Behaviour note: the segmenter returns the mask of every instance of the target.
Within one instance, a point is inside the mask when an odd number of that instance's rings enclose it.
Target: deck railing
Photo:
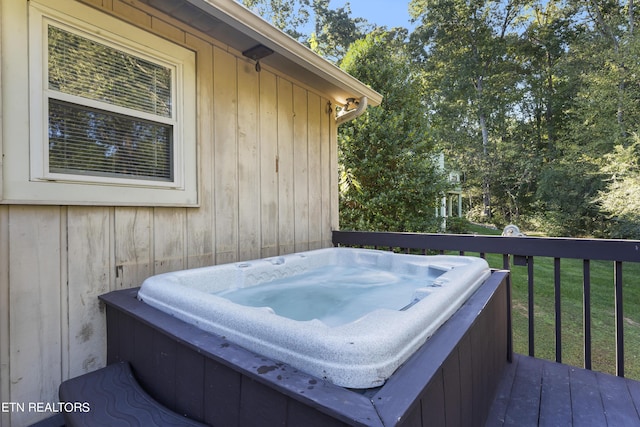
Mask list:
[[[527,267],[528,297],[528,354],[535,357],[534,298],[534,257],[544,257],[553,258],[554,262],[555,338],[555,360],[562,363],[562,336],[560,259],[577,259],[583,262],[583,317],[584,339],[584,368],[592,369],[591,332],[591,260],[613,261],[614,274],[613,278],[616,346],[616,375],[624,376],[625,368],[624,345],[623,286],[622,267],[624,262],[640,262],[640,241],[623,240],[553,238],[488,236],[468,235],[334,231],[333,242],[335,246],[352,246],[405,251],[420,251],[425,255],[429,250],[441,253],[453,251],[463,255],[467,252],[478,253],[483,257],[489,254],[501,254],[503,261],[502,268],[510,270],[512,265]]]

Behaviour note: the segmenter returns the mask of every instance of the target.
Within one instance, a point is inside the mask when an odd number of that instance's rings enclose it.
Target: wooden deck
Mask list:
[[[505,426],[598,426],[640,426],[640,382],[521,355],[514,355],[514,360],[505,371],[490,412],[486,427]]]

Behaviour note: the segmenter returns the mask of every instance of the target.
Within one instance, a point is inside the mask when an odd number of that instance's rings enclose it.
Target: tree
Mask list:
[[[616,145],[628,145],[632,142],[633,134],[640,127],[640,106],[637,101],[640,96],[640,89],[637,84],[637,77],[640,73],[640,39],[636,36],[635,25],[636,16],[633,2],[599,2],[595,0],[583,3],[583,35],[573,44],[572,56],[580,62],[581,72],[577,77],[581,83],[580,89],[577,93],[575,107],[572,112],[571,140],[596,158],[613,151]]]
[[[312,8],[315,16],[315,29],[309,39],[310,48],[320,55],[337,63],[344,57],[350,45],[357,40],[362,38],[373,29],[364,18],[352,18],[350,6],[348,1],[343,8],[330,9],[329,4],[330,0],[313,0]]]
[[[364,18],[352,18],[350,6],[348,2],[342,7],[333,9],[329,6],[331,0],[240,0],[243,4],[268,21],[297,40],[311,48],[314,52],[338,64],[344,56],[351,43],[361,38],[373,28]]]
[[[630,76],[628,72],[630,66],[637,65],[637,43],[634,39],[635,25],[635,6],[632,0],[627,2],[590,0],[586,2],[585,9],[589,16],[603,43],[598,45],[608,47],[609,55],[599,55],[608,61],[604,69],[612,73],[617,86],[616,107],[616,120],[619,136],[624,137],[629,136],[626,129],[626,103],[625,97],[627,90]]]
[[[510,112],[510,107],[517,97],[517,71],[511,58],[510,44],[514,36],[509,32],[515,24],[520,6],[518,2],[485,0],[470,2],[459,0],[412,0],[410,4],[413,17],[420,20],[420,24],[412,36],[415,57],[422,62],[428,107],[434,119],[433,127],[437,128],[438,138],[447,149],[448,157],[457,159],[461,168],[466,168],[472,177],[480,177],[483,199],[483,213],[486,218],[491,218],[491,179],[492,157],[495,152],[495,142],[500,128],[504,128]]]
[[[410,59],[405,46],[406,31],[387,31],[377,30],[352,45],[342,62],[343,69],[381,93],[384,97],[381,106],[369,109],[360,118],[342,125],[339,134],[339,156],[346,175],[360,186],[352,186],[342,194],[340,202],[341,227],[346,229],[404,231],[436,231],[438,226],[434,213],[437,196],[445,189],[445,181],[439,174],[434,161],[434,148],[428,130],[428,123],[421,100],[421,83],[412,69]]]
[[[594,212],[587,196],[578,197],[575,190],[592,188],[594,175],[586,172],[585,164],[576,157],[569,161],[565,160],[570,132],[568,124],[569,113],[575,105],[575,98],[580,86],[580,61],[571,60],[571,46],[581,35],[583,30],[576,22],[577,9],[563,0],[531,4],[518,19],[525,30],[518,34],[513,46],[520,73],[521,96],[513,106],[515,114],[510,115],[514,129],[509,133],[497,151],[504,160],[506,153],[513,153],[512,162],[503,162],[496,168],[502,176],[495,187],[498,191],[494,196],[501,210],[509,215],[508,221],[521,221],[521,214],[529,224],[536,223],[554,234],[564,234],[570,229],[584,234],[585,226],[584,215]],[[518,207],[513,217],[511,207],[517,203]],[[503,180],[511,184],[511,188],[500,185]],[[511,197],[501,197],[500,190],[507,193]],[[576,178],[584,181],[576,184]]]
[[[309,22],[311,9],[310,0],[241,0],[241,3],[271,23],[277,28],[285,32],[298,41],[305,42],[307,39],[307,35],[303,28]]]
[[[608,215],[609,221],[609,233],[611,237],[640,239],[640,138],[635,134],[633,144],[627,147],[620,145],[616,146],[614,151],[604,156],[602,171],[607,175],[606,188],[598,193],[598,197],[594,200]]]
[[[523,121],[534,124],[536,132],[532,136],[545,162],[554,160],[558,153],[558,140],[562,138],[563,116],[572,106],[572,101],[577,90],[576,80],[572,64],[566,59],[571,43],[577,39],[580,29],[574,25],[575,7],[566,4],[561,0],[554,0],[538,5],[534,5],[527,19],[527,26],[518,49],[527,95],[523,97],[520,109]]]
[[[603,159],[619,159],[609,154],[617,152],[616,146],[627,147],[633,143],[633,135],[640,125],[639,90],[635,82],[639,73],[639,41],[634,33],[636,19],[633,2],[588,1],[584,2],[569,2],[564,20],[571,20],[569,37],[563,38],[556,35],[549,40],[565,40],[558,62],[561,77],[554,80],[565,86],[553,95],[555,110],[555,149],[550,161],[543,166],[538,186],[538,209],[547,213],[548,225],[562,235],[578,235],[621,236],[626,233],[620,230],[631,222],[607,210],[602,193],[614,194],[608,179],[610,172]]]
[[[597,207],[593,202],[593,198],[602,187],[602,179],[596,166],[585,157],[562,156],[562,157],[548,163],[541,172],[537,185],[537,195],[538,202],[535,206],[537,218],[541,220],[544,231],[549,235],[564,236],[586,236],[600,233],[602,226],[602,218]]]

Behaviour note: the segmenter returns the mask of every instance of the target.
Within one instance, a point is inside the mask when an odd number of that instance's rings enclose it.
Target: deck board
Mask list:
[[[625,426],[630,425],[637,425],[639,420],[632,398],[627,387],[619,387],[619,378],[601,373],[597,373],[596,376],[601,393],[607,424],[612,426],[615,425]],[[631,407],[635,411],[626,410]]]
[[[520,362],[517,367],[516,372],[504,422],[504,426],[517,426],[521,427],[530,426],[536,426],[538,423],[538,409],[540,406],[542,366],[541,360],[533,359],[526,363]]]
[[[569,368],[567,365],[543,362],[542,382],[543,386],[541,392],[539,423],[540,426],[546,426],[571,425],[571,394],[569,376]]]
[[[606,419],[604,415],[604,409],[597,382],[595,372],[576,368],[569,369],[571,396],[571,408],[573,425],[582,426],[606,426]]]
[[[627,384],[629,389],[631,397],[637,412],[640,414],[640,382],[635,381],[631,381]]]
[[[505,371],[493,402],[486,425],[487,427],[508,426],[623,426],[640,425],[640,382],[521,355],[514,355],[514,360]]]

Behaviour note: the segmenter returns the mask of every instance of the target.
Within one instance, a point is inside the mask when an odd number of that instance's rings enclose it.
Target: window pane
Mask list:
[[[55,173],[66,173],[168,181],[173,181],[172,156],[172,126],[160,124],[69,104],[49,99],[49,171]]]
[[[172,117],[171,80],[171,69],[140,58],[130,54],[49,25],[48,31],[48,81],[49,89],[140,111],[166,117]]]

